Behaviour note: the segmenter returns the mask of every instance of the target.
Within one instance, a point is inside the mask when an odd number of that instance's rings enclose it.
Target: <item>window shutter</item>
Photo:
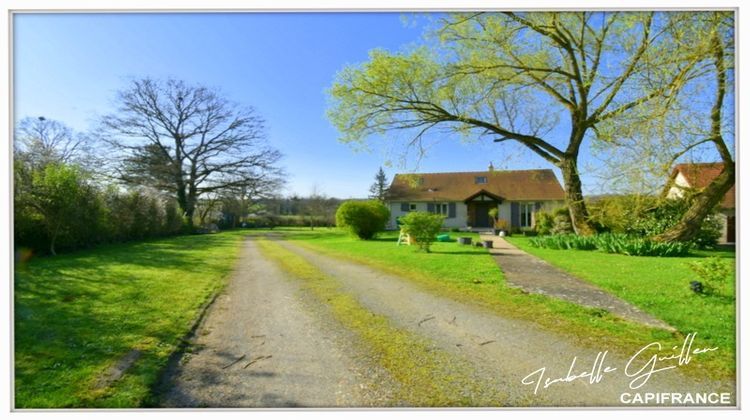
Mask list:
[[[511,202],[511,227],[518,227],[520,226],[519,213],[519,203],[515,202]]]
[[[456,216],[456,203],[451,202],[451,203],[448,204],[448,213],[449,211],[448,217],[451,218],[455,218]]]
[[[404,212],[408,212],[409,210],[409,203],[401,203],[401,211]]]
[[[435,209],[435,204],[433,203],[428,203],[427,206],[427,211],[433,213],[434,213]]]

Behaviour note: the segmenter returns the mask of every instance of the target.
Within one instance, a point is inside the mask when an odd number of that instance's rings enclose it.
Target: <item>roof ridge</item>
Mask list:
[[[700,162],[696,163],[680,163],[675,165],[676,167],[689,166],[707,166],[724,165],[724,162]]]
[[[509,169],[505,170],[501,169],[496,169],[492,171],[466,171],[444,172],[430,172],[408,173],[397,173],[393,176],[402,175],[424,175],[447,174],[477,174],[481,173],[504,172],[553,172],[553,170],[548,168],[538,168],[536,169]]]

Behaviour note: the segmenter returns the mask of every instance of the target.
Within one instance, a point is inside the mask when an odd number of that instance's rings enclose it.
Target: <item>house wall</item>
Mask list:
[[[466,227],[467,211],[467,206],[462,202],[454,202],[456,206],[456,213],[455,217],[446,217],[443,226],[447,228],[461,228]],[[402,202],[390,202],[389,207],[391,215],[387,228],[390,229],[397,229],[396,218],[406,215],[408,212],[401,211],[401,206]],[[416,205],[416,211],[428,211],[428,202],[408,202]],[[451,203],[449,202],[440,202],[437,201],[429,203]]]
[[[462,202],[454,202],[456,205],[456,217],[452,218],[446,218],[444,222],[444,227],[449,228],[467,228],[468,209],[466,204]],[[408,212],[401,211],[401,202],[391,202],[388,204],[391,212],[391,217],[387,226],[388,229],[397,229],[396,218],[406,215]],[[511,216],[511,201],[503,201],[498,207],[498,219],[507,220],[509,227]],[[542,205],[540,210],[548,212],[565,205],[563,200],[556,200],[554,201],[541,201]],[[416,205],[416,211],[428,211],[427,202],[410,202]]]
[[[691,188],[690,184],[682,173],[679,171],[675,177],[674,182],[667,192],[666,197],[670,199],[675,199],[683,197],[685,188]],[[721,236],[717,242],[721,244],[734,243],[729,241],[729,236],[727,220],[729,216],[735,216],[735,212],[734,209],[723,209],[715,215],[721,223],[722,228],[721,232]]]
[[[674,180],[673,184],[668,191],[666,197],[670,199],[677,198],[681,198],[684,193],[684,188],[690,188],[690,185],[688,181],[681,172],[678,172]]]
[[[729,217],[734,217],[737,215],[733,209],[724,209],[715,215],[720,220],[722,228],[720,238],[718,239],[718,243],[721,244],[736,243],[736,230],[735,233],[735,240],[729,241],[729,227],[727,222]],[[736,223],[735,226],[736,229]]]

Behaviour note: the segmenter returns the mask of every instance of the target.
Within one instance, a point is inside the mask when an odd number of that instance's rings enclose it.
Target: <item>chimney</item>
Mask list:
[[[495,171],[494,170],[494,167],[492,163],[493,162],[490,162],[488,167],[488,171],[491,172]]]

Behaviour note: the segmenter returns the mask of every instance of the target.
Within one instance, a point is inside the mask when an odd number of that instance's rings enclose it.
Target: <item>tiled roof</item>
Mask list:
[[[387,199],[391,201],[463,201],[481,190],[483,190],[507,200],[564,200],[564,192],[552,170],[546,169],[536,170],[511,170],[507,171],[499,170],[475,172],[430,173],[410,174],[397,174],[394,178],[388,192]],[[478,183],[476,178],[486,178],[486,183]]]
[[[724,163],[695,163],[691,164],[680,164],[676,165],[670,179],[674,179],[678,172],[682,174],[689,183],[690,187],[700,189],[707,186],[720,174],[724,167]],[[725,195],[721,203],[721,208],[735,208],[735,187],[733,186]]]

